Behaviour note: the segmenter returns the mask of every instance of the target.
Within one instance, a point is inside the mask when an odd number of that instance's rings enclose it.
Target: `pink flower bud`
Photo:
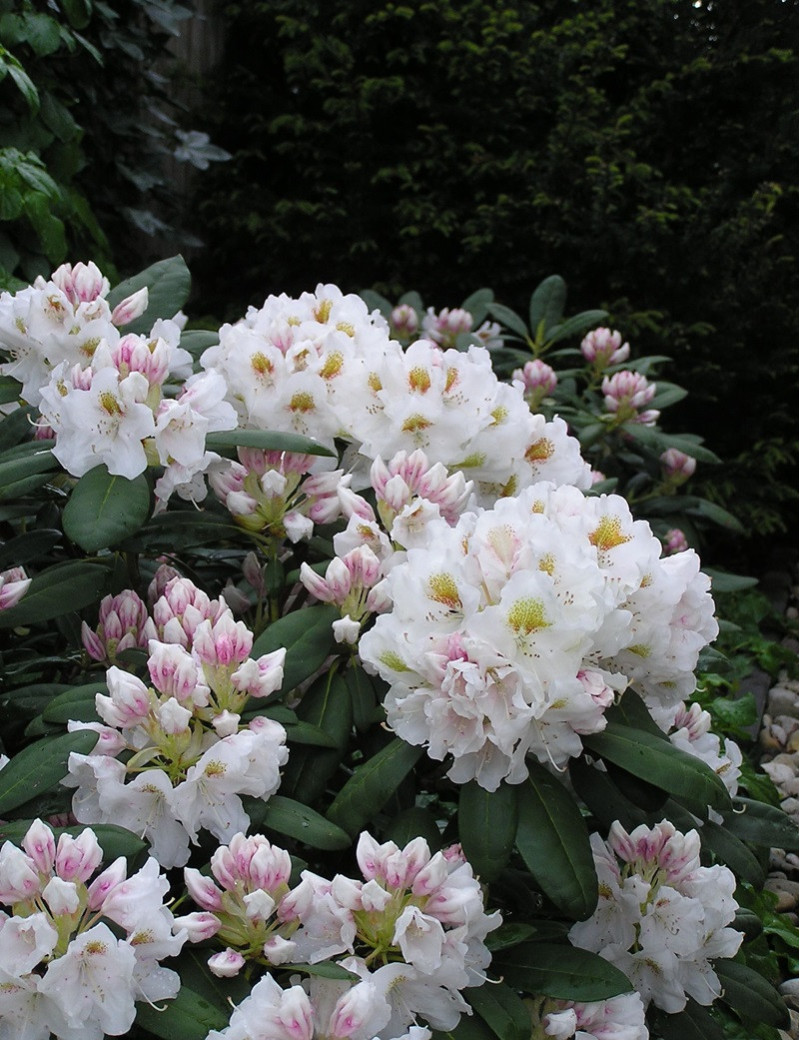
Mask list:
[[[188,941],[194,943],[205,941],[213,937],[222,926],[222,922],[213,914],[209,912],[194,912],[186,915],[175,917],[173,923],[173,933],[186,928]]]
[[[243,622],[235,622],[231,612],[227,611],[213,623],[209,620],[202,621],[196,628],[193,638],[193,649],[203,664],[225,667],[242,662],[248,657],[253,645],[253,635]]]
[[[43,890],[42,895],[48,906],[52,916],[73,915],[80,905],[80,900],[76,884],[71,881],[66,881],[55,875],[49,881]]]
[[[148,670],[153,684],[159,692],[176,698],[182,702],[191,698],[197,686],[203,682],[196,662],[186,649],[178,644],[163,643],[151,639],[149,646]]]
[[[31,581],[22,567],[17,567],[0,572],[0,610],[7,609],[17,604],[26,593],[30,585]]]
[[[226,948],[226,950],[211,956],[207,962],[209,969],[215,976],[223,978],[235,977],[247,963],[242,955],[230,948]]]
[[[668,448],[660,457],[665,479],[676,486],[681,485],[695,473],[697,463],[696,459],[674,448]]]
[[[68,834],[62,834],[59,839],[56,851],[55,864],[56,871],[61,878],[68,881],[80,881],[85,883],[102,862],[103,853],[95,834],[91,829],[87,828],[74,838]]]
[[[266,697],[279,689],[283,682],[286,651],[284,647],[270,653],[263,655],[256,660],[249,658],[232,674],[231,680],[235,688],[252,696],[258,698]]]
[[[672,555],[677,553],[686,551],[689,547],[686,537],[683,531],[677,528],[669,529],[663,538],[664,549],[667,555]]]
[[[146,312],[149,300],[149,289],[145,286],[124,299],[115,307],[111,315],[111,321],[115,326],[120,327],[130,323]]]
[[[21,845],[41,874],[48,875],[52,872],[55,860],[55,851],[56,847],[53,833],[50,828],[37,818],[31,825],[22,840]]]
[[[402,339],[407,339],[412,337],[416,333],[419,326],[419,320],[416,312],[413,307],[408,304],[399,304],[391,312],[390,319],[393,335]]]
[[[602,387],[606,408],[610,412],[615,413],[618,421],[623,422],[629,420],[651,425],[655,422],[659,414],[655,409],[642,414],[637,411],[649,403],[655,395],[657,387],[655,383],[649,383],[644,375],[628,370],[624,370],[603,378]]]
[[[108,281],[93,262],[86,264],[79,262],[73,266],[68,263],[61,265],[51,276],[51,281],[58,286],[73,306],[77,307],[80,303],[91,302],[98,298],[105,297],[109,290],[110,286]]]
[[[212,878],[202,875],[198,869],[186,867],[184,871],[184,880],[189,894],[194,901],[204,909],[212,912],[222,909],[222,892],[214,882]]]
[[[598,369],[602,369],[612,364],[621,363],[629,358],[630,348],[628,343],[622,344],[622,338],[620,333],[606,328],[598,328],[587,334],[581,344],[581,351],[585,359],[594,365]]]

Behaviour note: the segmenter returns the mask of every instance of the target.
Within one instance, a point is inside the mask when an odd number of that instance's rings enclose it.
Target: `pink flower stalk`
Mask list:
[[[678,528],[672,528],[666,532],[663,538],[664,549],[667,556],[686,551],[689,547],[686,537],[683,531]]]
[[[654,398],[657,388],[656,383],[649,383],[644,375],[628,370],[623,370],[610,377],[604,377],[601,388],[604,395],[606,408],[610,413],[615,413],[617,422],[621,423],[629,420],[646,425],[654,425],[660,413],[656,410],[638,411],[647,405]]]
[[[622,338],[620,332],[601,327],[589,332],[581,344],[581,351],[585,359],[592,364],[599,371],[611,365],[626,361],[630,353],[630,347],[628,343],[622,344]]]
[[[133,590],[128,589],[114,596],[109,594],[101,600],[98,626],[94,631],[83,621],[81,628],[82,642],[88,654],[93,660],[113,663],[121,652],[127,649],[146,649],[149,639],[156,636],[156,625],[149,616],[146,605]]]
[[[31,580],[22,567],[15,567],[0,572],[0,610],[4,610],[14,606],[22,599],[31,584]]]
[[[556,373],[551,367],[539,359],[535,359],[526,363],[522,369],[514,370],[513,379],[522,382],[524,386],[524,396],[531,410],[535,411],[541,403],[556,387],[558,380]]]
[[[696,459],[674,448],[668,448],[660,457],[665,481],[669,484],[676,487],[686,482],[695,472],[697,463]]]

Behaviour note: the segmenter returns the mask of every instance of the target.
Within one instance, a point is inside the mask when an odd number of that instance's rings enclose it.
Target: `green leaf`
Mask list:
[[[31,561],[40,561],[62,538],[62,534],[59,530],[43,528],[39,530],[33,530],[14,537],[0,546],[0,570],[12,566],[22,566]]]
[[[490,934],[485,941],[488,948],[494,953],[507,949],[529,940],[535,939],[537,931],[536,926],[526,923],[514,923],[510,924],[504,924]]]
[[[359,295],[362,299],[370,312],[377,310],[389,321],[392,310],[392,304],[385,297],[373,290],[368,289],[359,291]]]
[[[174,1000],[161,1002],[157,1005],[140,1002],[137,1006],[136,1024],[163,1040],[205,1040],[211,1030],[222,1030],[229,1024],[229,1016],[202,996],[183,985]]]
[[[17,456],[6,456],[7,450],[14,447],[35,445],[37,451],[42,447],[42,441],[34,442],[29,439],[32,429],[32,423],[35,419],[38,409],[32,406],[25,405],[15,409],[0,422],[0,449],[5,457],[11,458]],[[51,448],[55,442],[50,440],[45,446]],[[13,400],[19,395],[15,394]]]
[[[317,604],[289,613],[269,626],[255,641],[252,652],[254,658],[283,647],[287,650],[284,668],[283,694],[289,693],[320,668],[328,656],[335,642],[331,625],[340,615],[339,608],[325,604]]]
[[[512,310],[506,306],[493,301],[487,304],[488,313],[499,322],[527,342],[529,335],[528,330],[523,320]]]
[[[77,29],[83,29],[88,25],[91,17],[92,8],[92,4],[91,0],[61,0],[61,5],[71,25]]]
[[[545,330],[557,325],[562,318],[567,296],[567,288],[564,279],[557,275],[552,275],[542,281],[534,291],[531,297],[529,311],[530,330],[534,337],[539,341],[539,329]]]
[[[721,461],[716,455],[697,441],[690,435],[665,434],[660,431],[632,422],[627,422],[623,426],[624,432],[659,456],[667,449],[673,447],[702,462],[717,463]]]
[[[716,860],[728,866],[734,873],[738,879],[743,880],[758,888],[764,884],[765,873],[757,858],[747,846],[725,826],[720,826],[711,821],[705,821],[699,831],[703,849],[713,854]],[[795,845],[797,837],[795,832]]]
[[[7,64],[6,68],[12,80],[25,99],[31,115],[35,115],[38,111],[40,103],[39,94],[34,83],[17,60],[10,55],[6,55]]]
[[[144,314],[124,328],[124,333],[146,334],[150,332],[155,321],[160,318],[172,318],[186,302],[189,296],[191,285],[191,276],[182,256],[178,255],[171,258],[159,261],[137,275],[122,282],[109,293],[108,302],[112,309],[133,293],[146,286],[149,293],[148,306]]]
[[[206,439],[206,445],[209,450],[219,451],[234,448],[238,446],[256,448],[267,451],[280,451],[331,457],[335,457],[335,452],[313,440],[298,434],[275,431],[237,429],[232,431],[228,431],[209,434]]]
[[[70,688],[54,697],[43,711],[42,716],[46,722],[65,724],[72,720],[84,722],[97,721],[98,717],[95,709],[96,697],[98,693],[107,694],[107,688],[105,679],[99,679],[94,682]]]
[[[489,306],[494,299],[494,294],[492,290],[488,288],[481,288],[472,293],[461,303],[461,309],[465,310],[472,315],[473,323],[473,327],[479,326],[483,322],[487,315]]]
[[[295,721],[284,723],[287,733],[287,738],[290,743],[323,748],[333,748],[337,746],[336,741],[327,733],[318,727],[306,722]]]
[[[606,720],[618,723],[649,732],[660,739],[668,742],[669,738],[658,726],[642,698],[633,689],[628,689],[623,694],[618,703],[609,707],[606,711]]]
[[[0,629],[46,621],[72,611],[79,610],[99,600],[105,592],[110,572],[105,566],[83,561],[70,561],[49,568],[33,578],[31,585],[22,600],[15,606],[0,612]]]
[[[368,729],[373,723],[378,699],[373,678],[366,673],[362,667],[354,662],[347,671],[345,677],[346,684],[352,701],[352,711],[353,721],[358,731],[362,732]]]
[[[761,847],[793,850],[797,848],[798,840],[798,830],[783,810],[753,799],[738,797],[733,801],[733,809],[722,813],[724,824],[734,836],[742,840]]]
[[[568,337],[581,335],[593,328],[598,326],[609,317],[605,310],[589,310],[572,316],[556,326],[547,328],[545,335],[545,341],[549,346]]]
[[[454,1029],[446,1031],[432,1031],[432,1040],[494,1040],[495,1035],[482,1018],[476,1015],[469,1016],[462,1015],[457,1025]]]
[[[284,772],[281,789],[305,804],[312,804],[321,794],[343,758],[347,745],[352,723],[350,696],[344,681],[339,674],[321,676],[304,695],[297,709],[298,716],[327,733],[335,742],[336,750],[327,751],[302,748],[293,749]]]
[[[219,333],[208,330],[189,330],[181,332],[180,342],[180,346],[184,349],[188,350],[197,361],[205,350],[219,343]]]
[[[351,839],[349,834],[318,813],[304,805],[289,798],[275,794],[266,802],[260,802],[250,808],[251,822],[253,826],[263,826],[278,833],[289,836],[311,847],[327,850],[338,850],[351,847]]]
[[[528,780],[519,787],[519,820],[516,838],[517,848],[540,889],[563,913],[576,920],[582,920],[590,916],[598,902],[598,884],[587,828],[573,795],[541,765],[530,762]]]
[[[6,404],[19,399],[21,394],[22,384],[11,376],[4,375],[0,377],[0,404]]]
[[[372,821],[422,755],[423,748],[410,745],[396,737],[385,747],[370,759],[358,767],[337,795],[327,812],[327,817],[355,837],[366,824]]]
[[[759,582],[758,578],[740,575],[736,575],[705,566],[702,567],[703,572],[711,578],[713,593],[733,592],[755,587]]]
[[[158,555],[167,543],[173,552],[208,545],[218,546],[241,537],[241,530],[232,523],[230,514],[219,515],[205,510],[192,509],[191,511],[171,511],[154,516],[131,537],[119,547],[126,551],[141,552],[155,551]]]
[[[689,998],[686,1007],[683,1011],[671,1014],[658,1014],[658,1036],[666,1040],[724,1040],[725,1032],[708,1010]]]
[[[390,822],[385,829],[384,835],[386,840],[394,841],[400,848],[404,848],[408,843],[418,837],[424,838],[433,852],[440,849],[442,844],[442,838],[434,815],[428,810],[419,806],[415,806],[401,811]]]
[[[572,758],[569,767],[570,777],[576,792],[605,830],[617,819],[629,831],[639,825],[647,822],[647,815],[640,807],[635,805],[623,794],[607,772],[598,769],[581,758]]]
[[[702,808],[709,806],[720,811],[730,808],[730,796],[721,779],[702,761],[676,748],[670,743],[647,731],[610,722],[603,732],[583,736],[584,746],[604,759],[682,800]]]
[[[658,380],[657,385],[657,391],[654,397],[647,407],[655,408],[661,410],[688,397],[688,391],[680,386],[664,381]]]
[[[476,874],[484,882],[494,881],[506,865],[513,850],[518,821],[518,785],[503,784],[494,792],[486,791],[473,780],[461,786],[459,797],[458,814],[459,839],[465,854]]]
[[[501,982],[471,988],[468,993],[469,1002],[500,1040],[530,1040],[531,1032],[531,1016],[521,998],[508,986]]]
[[[5,813],[56,787],[67,774],[67,761],[71,752],[86,754],[95,746],[97,734],[91,731],[78,731],[50,739],[41,740],[26,747],[11,759],[0,772],[0,815]]]
[[[775,988],[759,973],[746,965],[731,960],[723,959],[714,962],[714,968],[721,982],[723,991],[720,999],[745,1019],[755,1022],[762,1022],[780,1028],[788,1024],[789,1018],[788,1008]]]
[[[109,863],[121,856],[128,858],[135,857],[147,847],[147,843],[132,832],[116,825],[106,824],[91,824],[91,829],[95,834],[103,851],[103,862]],[[28,820],[0,822],[0,842],[7,840],[19,845],[32,821]],[[83,825],[65,827],[50,827],[57,839],[62,833],[76,837],[86,829]]]
[[[150,490],[146,477],[142,474],[131,480],[118,475],[111,475],[104,464],[90,470],[80,478],[72,492],[63,512],[63,526],[65,534],[76,544],[87,552],[92,552],[115,545],[140,529],[150,515]]]
[[[529,994],[550,996],[560,999],[585,1002],[605,1000],[613,996],[632,991],[631,983],[622,972],[597,954],[567,945],[531,942],[518,945],[492,959],[492,969],[502,976],[505,982]]]
[[[35,446],[29,449],[26,444],[24,452],[17,452],[13,455],[7,451],[0,459],[0,500],[8,500],[45,483],[50,479],[53,472],[59,469],[59,465],[48,445],[43,445],[39,442],[32,442]]]
[[[689,515],[700,516],[713,521],[723,528],[740,533],[744,533],[744,528],[739,520],[732,514],[720,506],[705,499],[698,498],[695,505],[686,510]]]

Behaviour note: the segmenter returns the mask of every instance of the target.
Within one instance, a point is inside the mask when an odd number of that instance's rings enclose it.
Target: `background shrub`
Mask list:
[[[561,272],[570,284],[570,309],[602,306],[643,353],[662,353],[674,358],[674,377],[691,390],[675,421],[704,435],[728,463],[710,475],[705,492],[735,510],[747,525],[753,542],[792,529],[794,518],[796,199],[793,97],[796,79],[796,3],[777,0],[698,4],[685,0],[514,3],[497,0],[421,3],[266,0],[245,4],[219,0],[218,11],[226,26],[227,55],[205,95],[216,138],[235,158],[204,183],[196,205],[208,247],[191,261],[204,311],[233,318],[272,291],[299,292],[324,279],[351,290],[372,287],[392,298],[411,288],[438,306],[454,306],[478,286],[492,286],[498,300],[520,310],[540,278]]]

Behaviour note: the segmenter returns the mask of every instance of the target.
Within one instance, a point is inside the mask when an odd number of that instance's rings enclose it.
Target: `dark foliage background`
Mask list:
[[[549,0],[536,3],[466,0],[408,5],[370,0],[259,0],[245,4],[219,0],[218,11],[226,30],[227,57],[205,89],[213,139],[235,156],[204,180],[193,207],[207,247],[192,258],[198,304],[209,316],[234,318],[272,292],[300,293],[324,279],[351,291],[371,287],[391,296],[416,288],[428,304],[457,306],[472,290],[487,284],[505,304],[524,310],[532,287],[552,272],[568,279],[571,309],[604,306],[640,353],[663,353],[675,360],[670,376],[691,389],[686,404],[675,410],[683,427],[703,434],[728,464],[708,474],[704,490],[739,513],[756,548],[763,536],[792,535],[795,510],[796,286],[796,3],[779,0],[654,0],[650,2]]]

